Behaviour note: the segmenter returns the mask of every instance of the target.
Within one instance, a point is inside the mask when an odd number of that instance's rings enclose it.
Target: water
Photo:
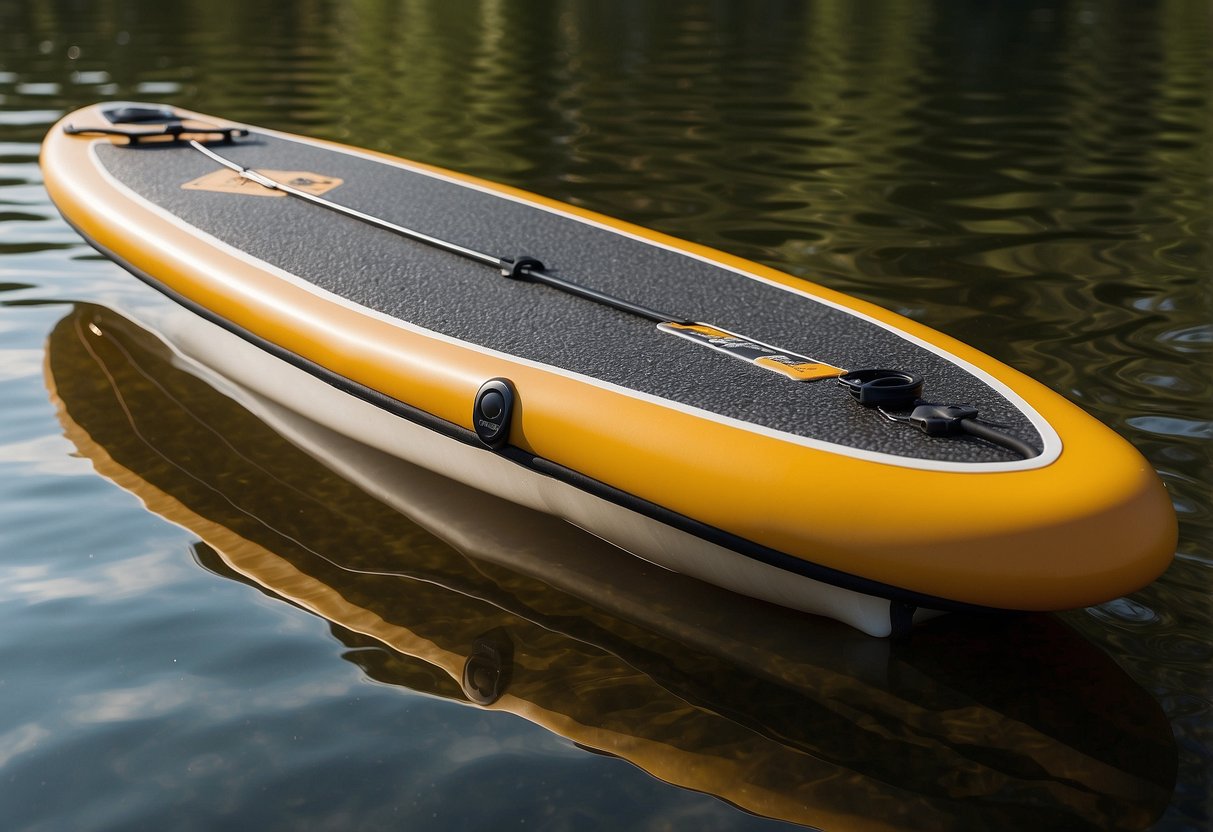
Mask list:
[[[776,829],[795,822],[831,829],[1210,829],[1213,317],[1213,55],[1208,4],[721,2],[302,2],[241,4],[0,2],[0,823],[5,829],[276,828]],[[152,99],[405,155],[539,192],[748,257],[874,301],[965,340],[1066,394],[1139,447],[1167,482],[1182,524],[1176,563],[1152,587],[1101,607],[981,629],[953,622],[904,646],[871,641],[830,624],[739,601],[629,562],[576,533],[383,461],[168,362],[148,324],[172,308],[84,245],[47,202],[36,161],[40,137],[61,112],[103,98]],[[510,652],[510,694],[489,710],[469,703],[456,678],[468,656]],[[316,458],[345,461],[340,477]]]

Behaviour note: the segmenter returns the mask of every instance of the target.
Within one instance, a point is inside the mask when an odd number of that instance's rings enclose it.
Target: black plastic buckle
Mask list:
[[[909,415],[908,421],[930,436],[943,436],[960,434],[964,432],[962,421],[966,419],[975,419],[979,413],[976,408],[966,405],[946,405],[924,404],[916,407]]]
[[[524,272],[544,271],[546,267],[542,262],[535,258],[523,255],[514,259],[502,258],[499,262],[502,276],[517,280],[526,280],[530,276]]]

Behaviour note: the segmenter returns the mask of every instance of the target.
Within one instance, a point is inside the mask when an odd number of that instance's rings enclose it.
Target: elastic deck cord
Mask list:
[[[525,256],[508,258],[482,252],[413,230],[293,187],[221,156],[197,141],[190,140],[190,147],[243,178],[269,189],[280,191],[312,204],[398,235],[500,270],[502,275],[510,279],[532,281],[664,325],[694,326],[693,322],[652,309],[555,276],[536,258]],[[922,389],[922,377],[901,371],[873,369],[852,371],[839,376],[839,380],[862,405],[878,408],[892,421],[909,423],[931,436],[970,435],[1011,451],[1027,460],[1041,453],[1029,444],[977,418],[977,410],[965,405],[936,405],[923,402],[918,397]],[[908,416],[892,416],[884,407],[914,408]],[[722,332],[751,346],[766,349],[765,345]],[[223,137],[230,140],[230,133]]]
[[[1007,449],[1018,454],[1025,459],[1030,459],[1040,455],[1040,451],[1026,442],[1001,430],[987,422],[983,422],[975,419],[962,419],[959,424],[962,431],[967,434]]]

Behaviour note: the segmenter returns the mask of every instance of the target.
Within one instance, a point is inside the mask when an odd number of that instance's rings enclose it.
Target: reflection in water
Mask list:
[[[645,0],[328,0],[213,2],[8,0],[0,3],[0,346],[0,439],[7,450],[0,513],[6,567],[22,551],[58,587],[87,585],[95,573],[66,542],[90,528],[124,529],[143,523],[143,514],[46,472],[71,469],[30,361],[53,322],[48,299],[111,299],[133,282],[108,263],[97,262],[47,201],[37,164],[38,141],[61,113],[101,99],[150,99],[379,149],[500,180],[748,257],[875,301],[963,339],[1068,396],[1128,438],[1162,474],[1180,515],[1182,543],[1165,577],[1128,599],[1061,616],[1160,699],[1179,741],[1180,781],[1160,826],[1167,829],[1208,828],[1210,821],[1210,637],[1213,630],[1212,363],[1213,53],[1208,0],[1104,3],[1075,0],[887,4],[861,0],[768,0],[656,3]],[[5,608],[0,653],[36,689],[125,687],[158,674],[157,631],[185,632],[162,586],[114,614],[81,603]],[[117,808],[188,791],[129,780],[234,742],[232,725],[220,722],[125,767],[128,780],[103,780],[106,800],[74,799],[78,818],[101,825]],[[41,744],[44,760],[66,745],[82,770],[103,771],[115,760],[111,734],[92,747],[89,736],[57,731],[49,738],[0,725],[5,754]],[[397,777],[367,769],[378,748],[363,735],[342,768],[369,782],[360,810],[390,812]],[[57,643],[52,625],[101,632],[109,622],[130,632],[130,655],[120,669],[97,658],[105,645],[76,637]],[[604,793],[612,802],[604,829],[623,824],[619,783],[571,782],[559,810],[572,812]],[[10,798],[64,773],[63,765],[29,766],[19,759],[5,768]],[[235,644],[214,644],[241,687],[258,685],[262,665]],[[358,655],[374,674],[406,673],[403,660],[366,635]],[[433,536],[401,526],[405,563],[441,546]],[[434,800],[456,802],[476,776],[463,769],[436,787]],[[254,778],[235,811],[250,819],[264,806],[266,780]],[[11,684],[0,689],[12,720],[32,719],[30,704]],[[115,531],[95,554],[117,559],[131,542]],[[903,719],[872,718],[871,732],[905,732]],[[1040,687],[1076,697],[1092,690],[1041,680]],[[288,735],[270,750],[301,764]],[[443,682],[458,697],[450,672],[413,664]],[[714,655],[683,633],[673,640],[688,651]],[[331,717],[333,712],[296,706],[298,719]],[[307,489],[343,489],[323,474]],[[1098,706],[1111,719],[1121,712],[1110,696]],[[319,775],[291,780],[319,793]],[[289,502],[282,487],[256,500]],[[1043,722],[1056,728],[1078,718],[1053,715]],[[519,807],[517,791],[493,805]],[[456,541],[461,551],[496,551]]]
[[[368,449],[245,391],[231,389],[135,323],[103,307],[81,304],[50,335],[46,376],[67,435],[101,473],[140,497],[149,508],[200,536],[195,555],[205,567],[324,617],[368,677],[432,695],[518,714],[588,749],[621,757],[671,783],[716,795],[751,812],[804,824],[843,829],[1143,829],[1162,811],[1174,783],[1175,751],[1168,724],[1155,702],[1101,653],[1049,616],[980,623],[956,617],[924,627],[906,644],[866,638],[843,626],[750,601],[648,565],[549,516],[538,515]]]

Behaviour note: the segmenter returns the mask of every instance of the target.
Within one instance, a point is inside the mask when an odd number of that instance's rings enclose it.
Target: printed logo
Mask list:
[[[226,168],[222,168],[211,173],[183,184],[183,189],[268,197],[282,197],[287,196],[286,192],[267,188],[242,177],[237,173]],[[343,184],[343,180],[311,172],[301,171],[260,170],[259,172],[276,181],[314,195],[321,195]]]

